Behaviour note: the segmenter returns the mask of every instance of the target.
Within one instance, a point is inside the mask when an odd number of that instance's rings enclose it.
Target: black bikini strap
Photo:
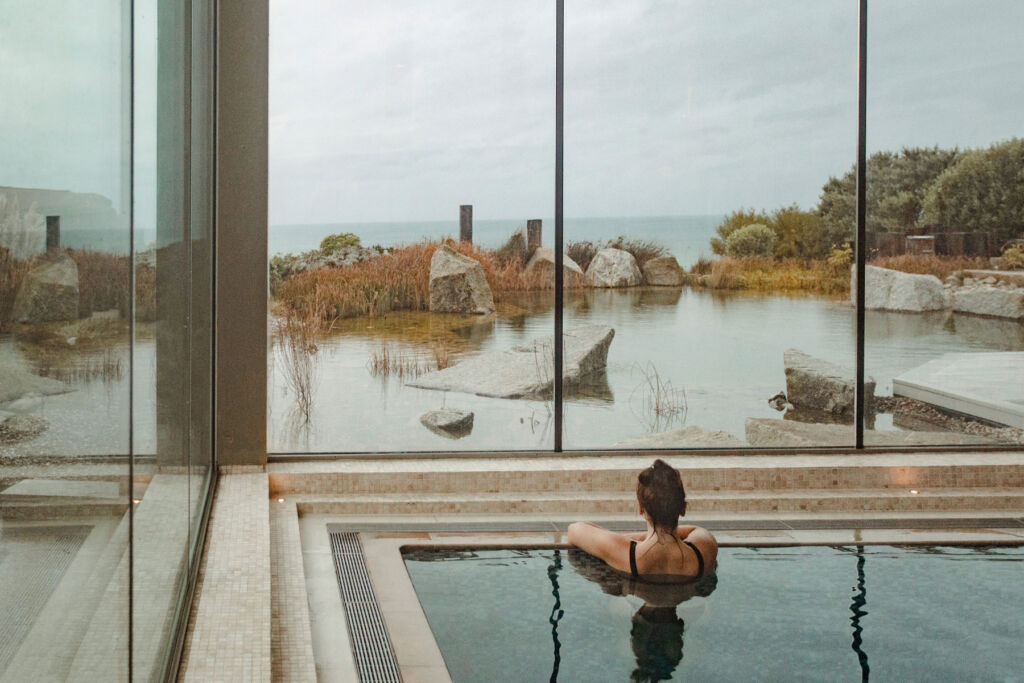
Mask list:
[[[698,571],[697,576],[698,578],[702,576],[704,572],[704,561],[702,556],[700,552],[695,545],[691,542],[683,540],[683,543],[692,548],[695,553],[698,560]]]
[[[634,540],[630,540],[629,558],[631,575],[637,578],[639,577],[636,561],[636,550],[637,542]]]

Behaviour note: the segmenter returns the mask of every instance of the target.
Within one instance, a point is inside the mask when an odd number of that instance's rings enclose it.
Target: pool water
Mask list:
[[[1024,547],[867,546],[805,547],[721,548],[716,574],[691,584],[660,586],[635,582],[579,550],[412,550],[405,553],[405,563],[453,681],[696,681],[893,680],[1024,681]]]

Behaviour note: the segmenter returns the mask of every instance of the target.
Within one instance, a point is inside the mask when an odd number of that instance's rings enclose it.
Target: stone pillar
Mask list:
[[[472,205],[460,205],[460,242],[465,242],[472,243]]]
[[[46,252],[49,254],[56,252],[60,246],[60,216],[46,216]]]
[[[542,219],[531,219],[527,221],[526,233],[527,251],[532,254],[538,248],[540,248],[542,241]]]

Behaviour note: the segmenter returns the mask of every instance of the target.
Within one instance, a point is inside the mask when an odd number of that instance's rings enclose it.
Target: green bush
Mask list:
[[[754,223],[767,224],[771,221],[766,213],[752,209],[739,209],[728,215],[716,229],[718,237],[711,238],[710,245],[714,254],[723,255],[727,254],[726,243],[732,233],[747,225]]]
[[[728,256],[739,258],[757,256],[772,256],[777,239],[775,232],[766,225],[759,223],[752,223],[731,232],[725,241],[725,251]]]
[[[338,234],[329,235],[322,240],[320,244],[320,252],[326,256],[331,256],[336,252],[348,247],[359,246],[361,241],[359,237],[352,233],[340,233]]]

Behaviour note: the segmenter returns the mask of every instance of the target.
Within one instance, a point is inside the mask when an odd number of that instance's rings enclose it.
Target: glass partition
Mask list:
[[[4,6],[0,42],[5,67],[0,72],[0,128],[13,134],[0,137],[0,344],[0,636],[0,680],[157,680],[174,671],[174,641],[182,623],[192,548],[199,532],[212,472],[212,106],[212,14],[207,0],[171,3],[106,1],[85,3],[49,1]]]
[[[1024,100],[1014,86],[1024,65],[1024,50],[1015,31],[1024,19],[1022,5],[1009,1],[988,2],[983,12],[967,1],[929,2],[927,12],[907,3],[871,3],[868,23],[867,174],[866,372],[877,384],[877,432],[866,431],[866,445],[970,446],[1020,442],[1024,419],[1024,246],[1024,187],[1021,182],[1024,144],[1018,137]],[[834,183],[831,195],[848,196],[850,174]]]
[[[595,0],[567,6],[565,34],[565,254],[582,272],[581,287],[565,290],[566,353],[574,330],[594,325],[613,332],[605,372],[590,375],[598,387],[566,391],[565,445],[567,449],[710,448],[853,446],[855,316],[844,300],[849,286],[850,234],[831,234],[819,219],[821,186],[853,160],[856,124],[856,8],[848,2],[776,2],[768,13],[762,3],[630,4]]]
[[[273,452],[347,452],[550,449],[553,445],[553,288],[552,221],[554,165],[554,8],[540,0],[493,6],[465,0],[381,3],[349,0],[325,7],[272,5],[270,55],[270,160],[268,449]]]

